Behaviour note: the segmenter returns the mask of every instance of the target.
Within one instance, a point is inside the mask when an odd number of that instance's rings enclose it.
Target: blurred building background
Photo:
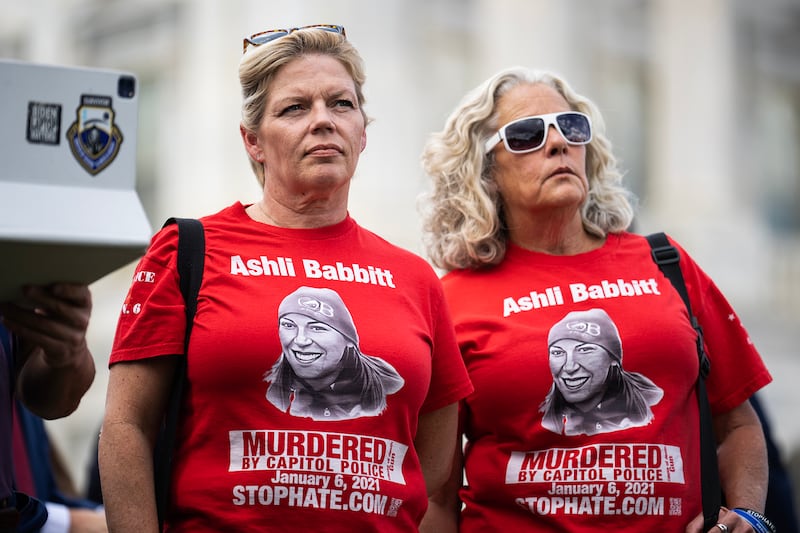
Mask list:
[[[428,133],[439,129],[462,95],[498,69],[517,64],[558,71],[599,105],[630,185],[640,198],[638,232],[665,230],[679,240],[719,284],[739,312],[776,379],[763,393],[785,459],[800,463],[800,419],[795,412],[800,396],[795,382],[800,376],[800,147],[800,0],[401,0],[27,0],[0,0],[0,56],[44,63],[104,67],[131,71],[139,77],[140,112],[137,183],[154,230],[169,216],[201,216],[237,201],[252,202],[260,195],[240,142],[237,68],[243,35],[267,29],[317,23],[343,24],[367,65],[367,112],[374,118],[351,194],[351,214],[358,221],[397,244],[422,253],[416,200],[427,184],[418,160]],[[133,271],[133,264],[95,283],[90,343],[98,362],[97,380],[74,416],[48,424],[81,482],[102,415],[107,377],[106,363],[118,312]]]

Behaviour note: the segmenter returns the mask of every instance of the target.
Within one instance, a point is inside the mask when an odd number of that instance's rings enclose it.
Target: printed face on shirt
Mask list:
[[[296,313],[291,313],[281,318],[279,324],[279,335],[285,356],[296,375],[310,383],[317,389],[334,382],[340,371],[340,365],[346,346],[353,346],[343,335],[331,326],[307,316]]]
[[[577,340],[567,339],[561,339],[549,347],[549,363],[554,382],[566,401],[585,411],[594,407],[599,403],[605,392],[608,371],[613,361],[610,355],[602,346]]]

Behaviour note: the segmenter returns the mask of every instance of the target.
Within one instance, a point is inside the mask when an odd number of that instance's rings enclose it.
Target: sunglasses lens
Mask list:
[[[506,127],[504,135],[508,146],[510,150],[515,152],[524,151],[531,151],[538,147],[543,143],[544,139],[545,128],[543,119],[539,118],[527,118],[510,124]]]
[[[284,36],[288,35],[288,32],[284,30],[277,30],[264,33],[257,36],[251,37],[250,42],[255,45],[262,45]]]
[[[560,130],[565,139],[570,143],[577,144],[587,144],[591,139],[591,128],[587,117],[583,115],[575,113],[563,113],[556,118]]]
[[[318,29],[330,32],[343,34],[346,32],[342,26],[334,25],[315,25],[313,26],[308,26],[307,29]]]

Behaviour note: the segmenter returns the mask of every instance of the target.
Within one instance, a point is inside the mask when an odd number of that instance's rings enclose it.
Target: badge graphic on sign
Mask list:
[[[77,109],[76,121],[71,125],[66,134],[72,153],[84,169],[92,175],[96,175],[109,165],[116,157],[123,139],[122,133],[114,122],[115,113],[112,107],[112,98],[107,96],[89,95],[82,95],[81,104]]]

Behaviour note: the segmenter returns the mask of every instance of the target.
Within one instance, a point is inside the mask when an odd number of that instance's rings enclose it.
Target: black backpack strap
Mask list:
[[[692,311],[691,305],[680,266],[680,255],[677,249],[671,245],[663,231],[646,236],[651,248],[651,256],[663,273],[670,281],[681,297],[687,309],[691,324],[697,333],[697,348],[700,359],[700,373],[703,378],[707,377],[710,369],[710,361],[707,356],[704,349],[702,329]]]
[[[163,529],[164,516],[169,502],[170,483],[173,453],[181,404],[186,380],[188,346],[197,306],[197,298],[203,275],[205,251],[205,242],[203,226],[199,219],[171,218],[165,222],[164,227],[173,223],[178,224],[178,240],[177,261],[180,289],[185,301],[186,325],[184,340],[184,354],[179,357],[163,426],[158,438],[155,451],[155,488],[159,525],[159,530]]]
[[[699,405],[701,453],[701,477],[702,499],[705,531],[711,530],[717,522],[720,509],[722,492],[719,477],[715,439],[713,433],[710,407],[704,381],[710,371],[710,362],[705,352],[702,329],[692,311],[680,264],[680,253],[668,240],[663,231],[646,237],[650,245],[652,258],[680,295],[686,306],[691,323],[697,334],[696,343],[700,366],[696,389]]]

